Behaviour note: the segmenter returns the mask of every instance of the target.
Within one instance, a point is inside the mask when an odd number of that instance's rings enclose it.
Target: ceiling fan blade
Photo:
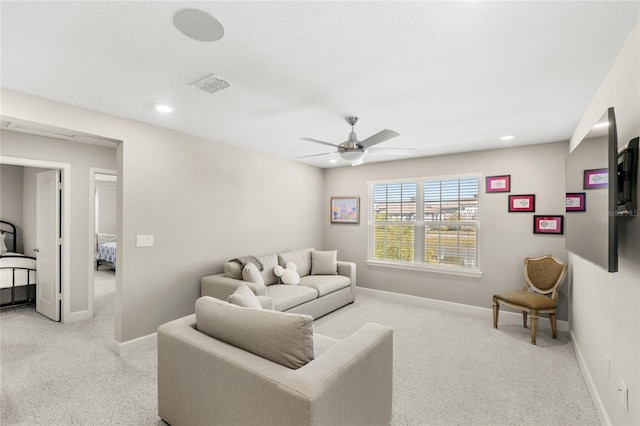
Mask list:
[[[324,153],[308,155],[296,157],[297,158],[306,158],[320,156],[325,155],[332,154],[335,152],[326,152],[328,153]]]
[[[399,155],[406,156],[411,156],[415,152],[416,148],[369,148],[368,153],[373,154]]]
[[[328,142],[326,142],[311,138],[300,138],[300,140],[302,140],[316,143],[334,147],[338,149],[338,145],[333,144]]]
[[[387,129],[385,129],[365,139],[357,144],[365,148],[367,148],[385,141],[393,138],[399,136],[397,132]]]

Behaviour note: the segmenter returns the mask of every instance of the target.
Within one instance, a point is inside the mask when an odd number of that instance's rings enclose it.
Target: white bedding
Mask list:
[[[0,288],[8,288],[12,287],[14,273],[12,268],[28,268],[34,271],[29,272],[25,269],[15,269],[15,285],[19,286],[36,283],[36,260],[23,254],[7,252],[0,256]]]

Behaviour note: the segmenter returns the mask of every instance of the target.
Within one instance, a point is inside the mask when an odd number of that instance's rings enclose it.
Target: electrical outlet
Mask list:
[[[620,396],[621,402],[625,410],[625,412],[628,412],[628,389],[625,384],[623,380],[620,380],[620,384],[618,390],[620,394]]]
[[[610,379],[610,360],[609,356],[606,356],[605,359],[605,374],[607,379]]]

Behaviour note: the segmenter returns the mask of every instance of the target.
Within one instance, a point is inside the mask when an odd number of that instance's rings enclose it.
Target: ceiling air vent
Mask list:
[[[217,77],[213,74],[212,74],[204,78],[191,84],[193,86],[199,89],[208,93],[213,93],[226,88],[229,87],[229,83],[226,81]]]

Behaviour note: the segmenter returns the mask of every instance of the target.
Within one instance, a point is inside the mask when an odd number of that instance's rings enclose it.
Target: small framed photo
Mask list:
[[[359,196],[337,196],[335,197],[331,197],[331,223],[336,223],[359,224]]]
[[[584,170],[584,180],[583,189],[593,189],[604,188],[608,187],[608,169],[604,168],[598,169]]]
[[[502,175],[500,176],[490,176],[486,177],[486,193],[506,192],[510,192],[510,183],[511,175]]]
[[[535,194],[528,194],[524,195],[509,195],[509,212],[535,212]]]
[[[586,212],[586,192],[580,192],[578,193],[566,193],[566,200],[565,204],[566,208],[566,212]]]
[[[533,220],[533,234],[554,234],[563,235],[563,217],[565,216],[559,215],[550,216],[542,215],[534,215]]]

